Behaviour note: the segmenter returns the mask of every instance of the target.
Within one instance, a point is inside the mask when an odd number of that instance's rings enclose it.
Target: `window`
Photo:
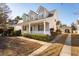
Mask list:
[[[43,31],[44,30],[43,27],[44,29],[43,25],[38,25],[38,31]]]
[[[22,26],[24,27],[21,29],[26,30],[26,26]]]
[[[55,21],[56,23],[56,18]]]
[[[49,14],[48,17],[52,17],[53,15],[54,14]]]
[[[39,15],[39,19],[43,19],[44,16],[43,13],[40,13]]]

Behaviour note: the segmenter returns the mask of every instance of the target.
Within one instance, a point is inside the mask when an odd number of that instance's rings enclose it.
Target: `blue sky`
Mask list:
[[[40,5],[46,8],[50,11],[50,10],[57,9],[58,13],[59,20],[64,24],[68,24],[69,25],[70,24],[77,19],[79,19],[79,4],[75,3],[74,4],[70,3],[71,4],[67,3],[65,4],[64,2],[63,4],[57,3],[11,3],[7,4],[10,8],[12,11],[11,18],[14,18],[16,16],[22,16],[24,12],[25,13],[28,13],[30,9],[31,10],[36,11],[37,9]]]

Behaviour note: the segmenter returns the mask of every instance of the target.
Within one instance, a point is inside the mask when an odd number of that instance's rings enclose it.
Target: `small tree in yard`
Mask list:
[[[9,16],[9,14],[11,11],[8,6],[4,3],[0,3],[0,24],[5,24]]]
[[[72,32],[72,34],[74,30],[75,32],[77,29],[74,25],[74,23],[71,24]]]
[[[1,29],[0,27],[0,33],[2,36],[3,31],[2,27]]]
[[[7,29],[7,34],[10,36],[12,36],[14,31],[14,27],[11,27]]]
[[[52,27],[50,30],[51,37],[53,35],[54,31],[54,29]]]
[[[49,36],[49,39],[52,40],[56,37],[56,32],[54,32],[54,28],[50,28],[50,32],[51,36]]]
[[[56,34],[61,34],[61,30],[59,29],[57,29],[56,32]]]
[[[62,25],[61,21],[57,21],[56,24],[58,30]]]
[[[18,21],[22,19],[20,16],[16,16],[15,18],[17,24],[18,22]]]

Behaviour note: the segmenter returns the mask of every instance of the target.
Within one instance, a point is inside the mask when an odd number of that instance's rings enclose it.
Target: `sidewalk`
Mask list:
[[[71,35],[69,34],[67,38],[63,47],[60,53],[60,56],[71,56]]]

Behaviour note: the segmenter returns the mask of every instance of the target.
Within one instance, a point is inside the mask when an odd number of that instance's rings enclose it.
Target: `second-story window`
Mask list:
[[[38,27],[38,31],[43,31],[44,29],[43,25],[40,25],[39,23]]]
[[[44,13],[40,13],[39,15],[39,19],[42,19],[44,15],[42,14]]]
[[[56,18],[55,21],[56,23]]]

